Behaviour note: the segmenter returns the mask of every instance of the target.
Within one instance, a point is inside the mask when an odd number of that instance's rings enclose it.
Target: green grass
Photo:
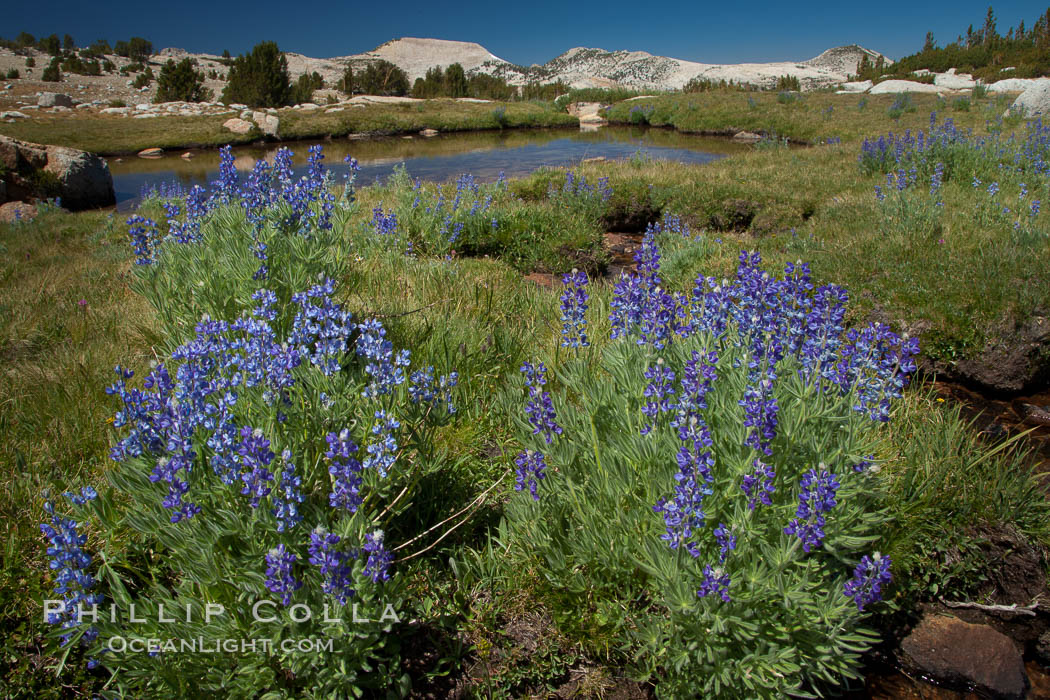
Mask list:
[[[345,106],[342,112],[327,113],[321,110],[308,112],[286,110],[279,112],[280,124],[277,137],[289,140],[345,136],[351,134],[387,135],[417,132],[428,128],[443,131],[463,131],[508,128],[578,126],[578,120],[543,103],[470,103],[451,100],[430,100],[425,102],[387,105]],[[263,136],[256,130],[239,136],[223,128],[222,124],[236,114],[198,117],[164,116],[151,119],[137,119],[113,116],[83,115],[64,117],[41,117],[10,124],[0,124],[0,134],[27,141],[72,147],[103,155],[123,155],[154,147],[177,149],[243,144],[260,140]]]
[[[630,111],[653,109],[646,122],[654,126],[668,126],[684,132],[710,134],[733,134],[741,130],[786,137],[796,143],[816,143],[835,137],[849,143],[890,130],[901,132],[909,128],[913,130],[927,126],[929,112],[939,109],[937,96],[914,94],[912,99],[917,108],[916,112],[903,114],[898,121],[889,119],[887,111],[896,99],[896,95],[839,95],[821,92],[804,93],[796,99],[788,101],[779,100],[777,93],[761,92],[714,91],[702,93],[669,95],[618,103],[609,109],[608,118],[612,123],[639,123]],[[984,126],[986,114],[978,113],[962,117],[954,115],[960,128]]]
[[[112,407],[103,391],[111,381],[113,366],[120,362],[138,370],[147,365],[153,340],[146,303],[128,290],[129,261],[125,234],[103,213],[47,213],[28,223],[0,226],[0,437],[0,532],[5,553],[0,578],[0,623],[8,631],[0,645],[0,689],[18,696],[57,697],[63,692],[49,667],[55,662],[43,641],[42,601],[49,589],[42,576],[47,567],[38,524],[43,521],[42,501],[78,484],[95,482],[107,461]],[[65,683],[71,686],[66,692],[89,687],[82,671],[74,670]]]

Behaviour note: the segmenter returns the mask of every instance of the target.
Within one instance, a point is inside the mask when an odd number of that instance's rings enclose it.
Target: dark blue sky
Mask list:
[[[520,64],[542,63],[575,46],[643,51],[689,60],[713,63],[809,59],[831,46],[856,43],[896,58],[920,49],[927,31],[932,31],[941,45],[983,23],[989,0],[960,0],[792,3],[779,0],[754,0],[748,3],[670,1],[656,4],[610,0],[604,3],[540,0],[522,3],[504,3],[491,0],[363,2],[304,0],[258,0],[252,3],[230,3],[183,0],[179,2],[132,2],[128,0],[12,2],[2,12],[0,36],[12,38],[22,29],[36,35],[70,33],[80,46],[102,37],[112,41],[134,35],[147,37],[157,49],[173,46],[196,52],[220,53],[225,48],[237,55],[262,40],[276,40],[282,49],[321,58],[363,52],[395,37],[414,36],[478,42],[503,59]],[[1003,33],[1023,19],[1028,26],[1047,9],[1044,2],[995,2],[999,30]]]

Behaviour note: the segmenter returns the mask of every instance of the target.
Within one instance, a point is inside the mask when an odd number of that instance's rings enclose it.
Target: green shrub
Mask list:
[[[41,80],[49,82],[60,82],[62,79],[59,60],[56,56],[44,70],[41,76]]]
[[[971,93],[971,97],[973,100],[977,100],[986,98],[988,94],[988,90],[986,85],[982,83],[977,83],[972,89]]]
[[[35,67],[36,63],[35,58],[31,56],[26,58],[25,65],[28,68]]]
[[[311,74],[301,74],[292,89],[292,96],[291,101],[296,104],[300,104],[313,102],[313,93],[317,90],[324,88],[324,82],[323,77],[316,71]]]
[[[189,58],[185,58],[176,64],[171,58],[162,67],[157,82],[157,93],[154,101],[159,103],[174,101],[199,102],[208,101],[211,97],[211,91],[204,87],[204,73],[196,69],[196,60]]]
[[[777,80],[775,89],[778,91],[793,91],[797,92],[801,90],[801,85],[798,76],[781,75]]]
[[[410,88],[407,75],[404,71],[395,65],[385,60],[377,60],[369,63],[365,69],[359,72],[354,85],[366,94],[377,95],[383,95],[402,96],[407,94]]]
[[[292,92],[286,59],[275,42],[267,41],[256,45],[249,54],[239,56],[233,61],[227,76],[227,84],[220,99],[226,104],[239,103],[254,107],[278,107],[290,104],[292,97]]]
[[[337,85],[337,89],[346,94],[351,95],[354,87],[353,70],[352,64],[348,62],[340,79]]]
[[[20,74],[17,69],[12,68],[7,72],[5,77],[8,79],[20,79]]]
[[[139,89],[149,86],[154,81],[154,75],[151,67],[147,66],[143,72],[138,75],[132,83],[132,88]]]

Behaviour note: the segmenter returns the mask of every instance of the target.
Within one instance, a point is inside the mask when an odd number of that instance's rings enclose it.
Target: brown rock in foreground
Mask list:
[[[12,223],[16,221],[28,221],[33,219],[37,214],[37,210],[36,206],[22,202],[10,202],[0,205],[0,223]]]
[[[105,160],[95,155],[72,148],[31,143],[0,136],[0,170],[5,170],[6,198],[12,200],[42,199],[60,197],[63,208],[77,210],[113,205],[115,200],[112,178]]]
[[[911,670],[946,686],[961,690],[974,690],[983,696],[1014,700],[1021,700],[1027,696],[1029,681],[1021,654],[1014,644],[1008,637],[985,625],[970,624],[951,616],[928,613],[901,644],[902,663]]]

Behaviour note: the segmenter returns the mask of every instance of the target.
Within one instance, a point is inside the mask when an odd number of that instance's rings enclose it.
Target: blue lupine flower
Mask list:
[[[550,393],[541,389],[546,384],[545,367],[542,362],[534,365],[526,361],[519,370],[526,375],[526,383],[529,389],[529,399],[526,405],[526,414],[533,429],[533,434],[543,434],[546,444],[551,444],[555,435],[562,435],[563,429],[556,423],[556,416]]]
[[[590,346],[586,333],[586,315],[588,296],[585,288],[588,283],[587,274],[574,268],[571,273],[564,274],[562,281],[565,289],[561,297],[561,318],[563,322],[562,337],[562,346],[576,348]]]
[[[382,478],[386,477],[389,469],[393,466],[396,456],[398,445],[394,437],[394,432],[401,424],[384,410],[379,410],[374,413],[376,421],[371,430],[372,434],[377,436],[377,440],[366,447],[367,456],[362,464],[366,468],[375,468]]]
[[[545,478],[545,458],[542,453],[530,450],[522,451],[516,458],[517,472],[515,490],[520,491],[527,486],[534,500],[539,500],[538,491],[538,482]]]
[[[413,403],[422,403],[427,404],[444,403],[449,414],[454,414],[456,410],[452,400],[451,390],[458,384],[458,372],[453,371],[449,374],[440,377],[436,385],[433,374],[434,369],[431,365],[423,369],[415,371],[410,375],[409,396]]]
[[[243,426],[240,433],[241,441],[237,448],[237,453],[241,459],[242,472],[241,478],[244,483],[241,494],[251,496],[250,503],[251,508],[257,508],[261,499],[270,493],[273,475],[267,468],[275,456],[270,447],[270,441],[264,437],[260,429],[253,429],[249,426]]]
[[[741,489],[749,500],[748,504],[749,510],[754,510],[760,501],[764,505],[772,505],[771,495],[775,490],[774,482],[775,472],[772,466],[765,464],[756,458],[753,463],[755,469],[751,474],[745,475],[742,481]]]
[[[755,384],[749,384],[745,391],[744,397],[737,402],[745,409],[744,425],[750,429],[745,440],[745,444],[767,455],[772,455],[771,444],[776,435],[779,407],[777,400],[773,396],[773,380],[776,376],[770,373]]]
[[[714,530],[714,534],[720,550],[720,563],[724,564],[728,556],[729,552],[735,550],[737,539],[733,533],[724,523],[720,523]]]
[[[691,451],[683,447],[678,456],[679,471],[675,475],[676,485],[671,499],[660,499],[652,510],[663,515],[666,531],[661,537],[673,550],[683,545],[694,558],[700,555],[698,544],[694,539],[695,533],[704,526],[703,497],[713,492],[707,485],[711,478],[710,467],[714,464],[709,451],[701,451],[704,445],[711,445],[706,427],[695,416],[691,421],[691,425],[682,427],[683,442],[692,442],[695,448]],[[690,436],[687,431],[696,434]]]
[[[68,644],[76,629],[81,627],[81,609],[98,605],[103,602],[102,595],[91,592],[97,582],[89,572],[93,559],[83,548],[88,536],[78,532],[77,522],[58,516],[51,502],[45,502],[44,509],[51,517],[50,523],[41,523],[40,529],[49,542],[47,553],[50,558],[49,567],[54,574],[54,595],[63,599],[64,607],[60,612],[50,614],[47,621],[51,624],[61,624],[62,629],[69,631],[61,636],[63,645]],[[98,637],[98,629],[90,626],[85,628],[80,638],[82,644],[86,646]]]
[[[382,530],[377,530],[372,533],[366,535],[363,550],[369,553],[363,572],[367,576],[375,583],[390,580],[389,567],[393,560],[393,554],[386,549],[383,544],[384,534]]]
[[[143,217],[139,215],[133,215],[126,220],[130,228],[128,232],[136,258],[136,265],[150,265],[155,263],[157,259],[157,250],[160,244],[159,236],[156,224],[152,219]]]
[[[352,586],[352,572],[351,563],[357,556],[356,552],[342,552],[334,548],[342,541],[339,536],[319,526],[311,534],[308,549],[309,555],[308,562],[319,568],[322,578],[322,591],[336,598],[340,604],[345,605],[350,598],[356,594]]]
[[[291,529],[302,520],[302,516],[299,512],[298,507],[304,500],[304,496],[301,490],[302,480],[295,472],[295,466],[291,460],[291,454],[290,450],[284,450],[281,455],[281,459],[283,466],[280,476],[280,483],[277,494],[273,499],[274,506],[273,513],[278,522],[277,531],[282,532]]]
[[[85,486],[81,488],[80,493],[66,492],[64,495],[75,505],[81,506],[86,504],[87,502],[95,500],[98,496],[97,490],[90,486]]]
[[[325,438],[329,448],[324,455],[330,464],[329,471],[333,478],[332,491],[329,495],[329,505],[334,508],[343,508],[354,514],[363,501],[359,491],[362,485],[361,471],[363,467],[356,457],[358,448],[351,438],[348,429],[344,429],[338,434],[329,432]]]
[[[356,353],[367,360],[365,370],[372,378],[371,383],[364,389],[363,396],[373,398],[391,393],[394,388],[405,381],[404,368],[410,365],[409,351],[405,350],[395,353],[391,342],[385,339],[386,330],[378,320],[372,319],[357,325],[360,332],[356,345]]]
[[[801,491],[796,516],[783,531],[787,534],[794,534],[801,540],[803,550],[808,553],[812,548],[821,544],[825,535],[824,531],[825,521],[824,514],[830,511],[836,504],[835,496],[840,484],[834,475],[825,470],[810,470],[805,473],[800,481]]]
[[[220,148],[220,158],[219,179],[213,183],[213,192],[212,197],[225,204],[229,202],[235,197],[238,179],[231,147],[227,145]]]
[[[705,597],[709,595],[717,595],[721,598],[723,602],[730,602],[731,598],[729,594],[730,576],[720,568],[713,568],[709,565],[705,565],[701,585],[697,593],[698,597]]]
[[[844,595],[853,599],[857,605],[858,611],[863,611],[866,606],[882,599],[882,587],[892,582],[892,575],[890,571],[891,559],[876,552],[872,557],[865,555],[855,569],[853,578],[844,584]]]
[[[656,363],[645,370],[644,377],[650,380],[644,391],[645,402],[640,411],[650,420],[641,427],[641,435],[647,435],[653,429],[660,414],[674,410],[677,406],[674,402],[675,390],[674,386],[675,374],[673,370],[665,366],[662,358],[658,358]]]
[[[266,586],[271,592],[280,594],[280,600],[285,607],[291,603],[292,594],[302,587],[302,582],[294,577],[293,566],[297,559],[296,555],[286,549],[285,544],[280,544],[266,555],[265,560],[268,566],[266,572]]]
[[[295,347],[327,376],[335,375],[340,369],[340,361],[355,327],[351,320],[352,316],[333,300],[334,282],[326,277],[321,283],[310,288],[304,292],[293,294],[292,301],[300,306],[293,320],[292,332],[289,341]]]
[[[623,273],[614,287],[613,298],[610,304],[610,320],[612,324],[611,338],[629,337],[635,333],[640,326],[648,295],[642,279],[636,275],[628,275]]]

